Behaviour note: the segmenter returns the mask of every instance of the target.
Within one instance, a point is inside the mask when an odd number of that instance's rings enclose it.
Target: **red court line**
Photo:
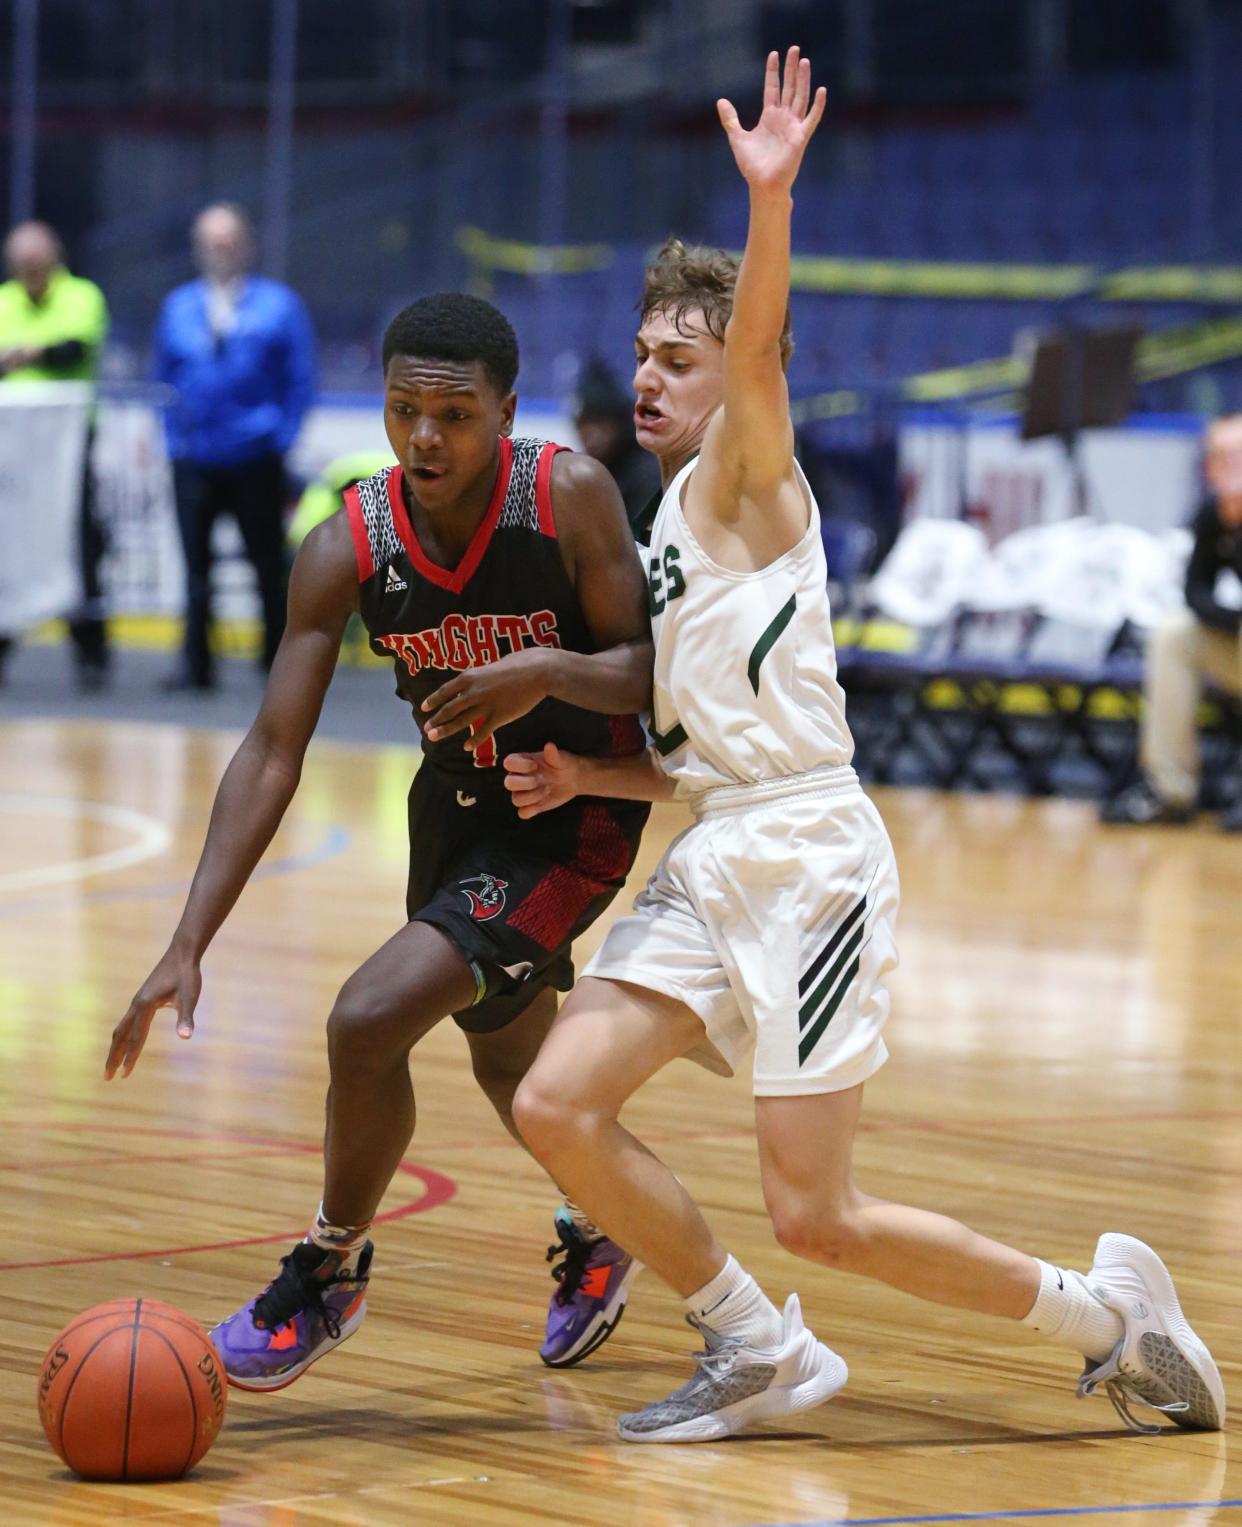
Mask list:
[[[210,1133],[139,1126],[131,1126],[78,1122],[66,1124],[9,1120],[0,1120],[0,1124],[32,1130],[134,1134],[175,1139],[218,1141],[259,1146],[274,1154],[318,1154],[322,1148],[319,1144],[240,1136],[219,1132]],[[146,1250],[8,1263],[0,1263],[0,1272],[168,1257],[296,1240],[304,1233],[300,1229],[218,1242]],[[456,1193],[456,1183],[445,1175],[410,1162],[401,1162],[397,1168],[400,1173],[420,1179],[424,1190],[421,1196],[376,1216],[375,1224],[387,1223],[435,1208],[450,1200]]]
[[[947,1122],[885,1118],[861,1121],[859,1133],[913,1132],[942,1134],[985,1133],[999,1129],[1015,1133],[1026,1127],[1055,1127],[1093,1125],[1123,1125],[1162,1122],[1234,1122],[1242,1119],[1242,1109],[1176,1110],[1092,1115],[1080,1114],[1015,1117]],[[185,1140],[222,1141],[259,1148],[266,1154],[320,1154],[322,1144],[236,1134],[72,1121],[58,1122],[0,1119],[0,1127],[46,1132],[100,1132]],[[230,1241],[144,1251],[0,1264],[0,1272],[170,1256],[272,1243],[299,1238],[300,1230]],[[376,1217],[375,1223],[385,1223],[437,1207],[453,1197],[457,1186],[451,1178],[404,1161],[397,1170],[424,1181],[424,1196]],[[723,1130],[649,1132],[645,1138],[656,1143],[743,1139],[754,1134],[748,1127]],[[420,1151],[434,1150],[515,1148],[508,1136],[492,1141],[465,1140],[421,1143]]]

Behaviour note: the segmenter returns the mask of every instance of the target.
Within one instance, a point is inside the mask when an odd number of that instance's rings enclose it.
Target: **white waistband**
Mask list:
[[[812,795],[834,795],[857,789],[858,779],[853,767],[847,765],[827,766],[811,771],[751,783],[708,789],[689,799],[688,803],[697,819],[727,811],[750,809],[799,796]]]

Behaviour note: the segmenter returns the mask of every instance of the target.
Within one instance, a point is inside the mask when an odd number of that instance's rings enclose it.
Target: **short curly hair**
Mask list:
[[[387,326],[382,345],[382,365],[385,373],[393,356],[408,356],[467,364],[479,361],[498,394],[505,397],[513,390],[519,368],[519,349],[514,329],[499,309],[483,299],[463,293],[442,293],[420,298],[402,309]]]
[[[668,238],[644,273],[643,291],[639,304],[640,324],[656,313],[666,313],[680,332],[687,332],[683,326],[689,312],[701,311],[709,333],[723,343],[728,322],[732,313],[735,287],[740,266],[739,258],[723,250],[699,245],[687,245],[679,238]],[[791,314],[787,308],[780,338],[781,366],[787,369],[793,350]]]

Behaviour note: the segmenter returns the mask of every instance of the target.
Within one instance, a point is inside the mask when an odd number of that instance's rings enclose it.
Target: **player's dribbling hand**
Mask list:
[[[507,755],[504,761],[506,771],[505,786],[510,793],[520,818],[527,819],[561,806],[579,793],[579,759],[548,742],[539,754],[515,753]]]
[[[194,1030],[194,1011],[201,989],[202,980],[199,963],[169,949],[139,990],[125,1015],[114,1030],[105,1066],[105,1078],[111,1080],[119,1068],[123,1078],[128,1077],[140,1057],[156,1012],[162,1007],[173,1007],[177,1014],[176,1028],[179,1037],[189,1040]]]
[[[503,656],[495,662],[464,671],[441,686],[422,703],[426,736],[435,742],[469,728],[471,734],[463,745],[472,752],[499,728],[527,714],[548,695],[548,648],[532,648]]]
[[[736,109],[726,98],[717,101],[718,114],[741,174],[752,188],[766,190],[789,190],[795,181],[806,146],[822,118],[826,102],[826,89],[821,85],[810,99],[810,59],[800,59],[798,47],[789,48],[782,79],[778,53],[771,52],[766,61],[763,112],[754,129],[748,132],[741,127]]]

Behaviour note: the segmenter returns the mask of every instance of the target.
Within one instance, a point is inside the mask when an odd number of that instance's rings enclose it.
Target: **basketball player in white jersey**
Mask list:
[[[781,1312],[721,1244],[674,1175],[617,1121],[626,1098],[669,1061],[688,1054],[732,1070],[753,1044],[755,1113],[764,1197],[779,1243],[812,1261],[873,1277],[926,1299],[1011,1319],[1086,1357],[1079,1393],[1104,1385],[1128,1425],[1143,1430],[1126,1402],[1139,1399],[1187,1429],[1219,1429],[1225,1411],[1217,1365],[1184,1319],[1162,1260],[1132,1237],[1104,1234],[1087,1275],[1054,1267],[929,1211],[877,1200],[854,1185],[850,1158],[865,1082],[882,1064],[899,883],[886,830],[856,779],[835,662],[816,506],[794,457],[785,376],[792,183],[825,106],[822,88],[811,98],[809,64],[791,49],[784,68],[768,57],[761,122],[747,133],[726,100],[718,113],[751,196],[748,238],[740,269],[724,255],[667,244],[647,276],[637,348],[637,439],[660,458],[664,488],[648,558],[655,657],[653,751],[632,759],[577,759],[551,749],[508,759],[508,783],[523,817],[555,808],[578,792],[688,801],[696,820],[671,846],[630,916],[618,921],[565,1006],[515,1099],[514,1118],[534,1154],[594,1223],[677,1290],[706,1345],[693,1378],[670,1396],[620,1420],[620,1436],[633,1441],[707,1440],[826,1401],[846,1380],[846,1364],[804,1328],[795,1294]]]

